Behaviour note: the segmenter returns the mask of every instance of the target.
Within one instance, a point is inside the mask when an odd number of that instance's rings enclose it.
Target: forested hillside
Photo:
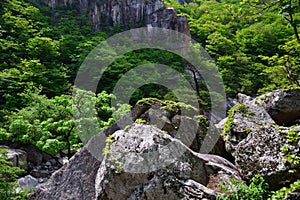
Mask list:
[[[0,141],[8,141],[34,145],[41,150],[52,155],[64,152],[70,158],[83,144],[75,125],[76,121],[73,117],[73,106],[72,97],[73,85],[77,71],[89,52],[101,42],[116,33],[124,31],[124,27],[116,26],[101,32],[95,28],[85,12],[78,11],[75,7],[62,5],[55,10],[46,5],[33,0],[1,0],[0,5]],[[243,93],[253,97],[276,89],[296,87],[300,87],[300,41],[299,37],[300,21],[300,0],[265,1],[245,0],[241,1],[233,0],[192,0],[187,3],[179,3],[174,0],[164,0],[165,5],[174,7],[179,15],[187,17],[192,38],[201,44],[215,61],[224,82],[227,97],[235,98],[238,93]],[[173,94],[166,88],[155,84],[143,86],[136,91],[131,98],[130,105],[124,105],[116,112],[110,105],[111,99],[115,98],[112,93],[117,80],[126,72],[136,66],[147,63],[158,63],[167,65],[187,76],[189,75],[185,70],[185,62],[179,56],[166,51],[151,49],[146,49],[129,53],[114,61],[104,74],[97,89],[97,95],[78,90],[84,99],[85,95],[91,95],[96,107],[97,119],[91,118],[84,119],[86,124],[98,121],[101,130],[113,124],[117,118],[111,114],[120,116],[131,108],[138,100],[148,97],[153,97],[163,100],[176,100]],[[200,101],[204,109],[209,110],[210,102],[205,102],[207,94],[204,89],[201,93]],[[0,200],[14,196],[13,192],[4,194],[1,183],[0,188]],[[0,174],[1,182],[3,178]]]
[[[167,4],[175,7],[178,13],[187,17],[189,22],[191,33],[193,38],[202,44],[205,48],[215,60],[225,83],[227,95],[234,96],[239,92],[255,96],[255,95],[276,89],[295,85],[298,86],[299,72],[299,51],[300,51],[298,30],[299,28],[299,1],[253,1],[249,0],[239,1],[202,1],[195,0],[188,4],[183,5],[171,0],[166,0]]]

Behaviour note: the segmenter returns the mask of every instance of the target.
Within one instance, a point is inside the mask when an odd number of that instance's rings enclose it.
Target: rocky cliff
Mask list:
[[[289,184],[300,178],[299,155],[300,134],[299,118],[292,117],[288,124],[294,124],[290,127],[279,125],[283,123],[277,119],[288,119],[283,117],[299,109],[300,90],[278,90],[253,99],[242,94],[241,103],[233,107],[229,113],[228,118],[219,123],[218,128],[223,132],[222,136],[225,141],[219,142],[209,154],[198,154],[205,129],[204,123],[201,119],[200,127],[195,136],[195,141],[188,145],[184,141],[184,135],[175,138],[173,133],[178,125],[185,117],[174,109],[168,110],[161,104],[159,108],[156,102],[148,102],[137,106],[129,113],[132,117],[144,123],[134,123],[121,128],[116,124],[101,132],[71,158],[69,163],[53,174],[51,178],[44,184],[38,187],[30,196],[30,200],[55,199],[89,199],[94,200],[145,199],[213,199],[223,191],[219,184],[223,182],[228,185],[232,178],[236,179],[242,184],[241,180],[249,180],[257,175],[262,176],[269,185],[271,190],[276,190]],[[106,141],[106,151],[99,150],[98,143],[101,135],[110,136],[110,139]],[[300,195],[298,189],[285,194],[286,198],[281,199],[299,199]],[[105,155],[101,161],[93,157],[98,153]],[[228,161],[227,152],[234,158],[232,162]],[[187,135],[192,131],[185,129],[184,133]],[[276,109],[276,113],[272,112]]]
[[[59,5],[69,6],[74,7],[81,12],[86,12],[89,18],[92,22],[95,28],[102,30],[106,30],[107,27],[120,27],[123,31],[131,28],[144,27],[158,27],[175,30],[185,34],[190,35],[189,27],[187,21],[186,17],[181,16],[177,16],[175,9],[170,7],[168,9],[163,2],[159,0],[39,0],[37,1],[45,3],[54,9],[59,9]]]

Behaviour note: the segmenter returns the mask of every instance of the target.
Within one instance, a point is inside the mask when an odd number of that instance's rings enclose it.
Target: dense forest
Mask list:
[[[0,141],[9,141],[35,145],[41,150],[50,154],[66,152],[69,158],[84,144],[75,127],[76,121],[73,117],[73,106],[72,99],[73,83],[78,69],[90,51],[100,43],[115,33],[123,31],[123,27],[115,27],[104,32],[94,29],[86,14],[71,7],[62,6],[55,13],[49,6],[38,4],[32,0],[1,0],[0,6]],[[179,3],[174,0],[165,0],[166,5],[176,8],[177,14],[187,17],[189,24],[192,38],[201,44],[215,61],[224,82],[227,98],[235,98],[238,93],[243,93],[253,97],[273,90],[282,88],[299,87],[300,73],[300,41],[299,37],[300,19],[300,2],[296,0],[273,1],[235,0],[192,0],[188,3]],[[96,120],[99,124],[100,130],[113,124],[117,118],[134,106],[137,101],[143,98],[152,97],[164,100],[177,100],[168,89],[158,85],[146,85],[138,89],[131,98],[130,105],[122,105],[119,109],[110,107],[111,99],[115,98],[112,92],[115,84],[122,75],[135,66],[146,63],[160,63],[170,66],[188,76],[184,69],[184,61],[174,54],[160,50],[146,49],[129,53],[114,61],[104,75],[96,94],[78,90],[83,95],[91,95],[96,107],[97,119],[91,118],[82,119],[88,124]],[[9,165],[1,157],[0,164],[0,171],[7,174],[10,178],[0,175],[0,199],[7,199],[8,192],[13,196],[13,182],[19,172],[17,169],[6,170]],[[209,109],[209,102],[205,102],[206,94],[204,90],[199,98],[205,109]],[[21,197],[24,193],[14,194]],[[3,182],[12,183],[4,186]]]

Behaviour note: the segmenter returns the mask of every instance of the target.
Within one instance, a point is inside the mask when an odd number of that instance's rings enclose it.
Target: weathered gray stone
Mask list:
[[[299,164],[293,162],[287,159],[288,155],[295,157],[296,159],[300,157],[299,141],[292,141],[288,138],[288,134],[292,132],[299,136],[300,126],[292,127],[287,127],[279,126],[274,122],[280,118],[274,117],[274,113],[278,113],[275,116],[286,115],[282,113],[288,113],[289,109],[284,104],[292,105],[293,101],[297,101],[293,108],[297,110],[298,98],[298,92],[279,90],[259,97],[250,101],[245,101],[245,104],[238,105],[231,110],[225,125],[219,124],[224,127],[225,146],[227,151],[234,156],[236,165],[240,172],[242,177],[248,180],[257,175],[263,176],[267,181],[272,189],[278,189],[286,184],[295,180],[300,177],[300,169]],[[283,146],[289,149],[287,153],[282,150]]]
[[[27,188],[31,188],[36,187],[39,183],[38,179],[35,178],[30,175],[28,175],[26,176],[21,178],[17,180],[18,185],[19,184],[23,187]]]
[[[90,154],[86,148],[82,148],[70,159],[69,163],[65,165],[60,169],[54,173],[51,177],[45,184],[41,185],[35,189],[33,193],[29,197],[29,199],[42,200],[46,200],[53,199],[57,200],[78,199],[86,199],[84,200],[94,199],[95,193],[95,186],[94,182],[100,162]]]
[[[23,149],[21,150],[26,151],[28,156],[27,157],[27,161],[34,164],[35,165],[40,165],[42,163],[43,159],[43,157],[48,158],[50,158],[50,156],[45,153],[43,153],[36,147],[30,144],[25,144],[27,145],[23,145],[18,148]]]
[[[282,152],[281,148],[286,145],[289,145],[294,150],[290,153],[297,156],[300,156],[299,150],[299,146],[290,144],[287,141],[286,134],[289,130],[287,127],[284,132],[284,128],[280,129],[270,126],[266,126],[252,132],[242,141],[237,145],[236,153],[235,157],[236,165],[240,172],[243,178],[248,180],[256,175],[262,175],[269,184],[272,189],[278,189],[283,186],[288,182],[292,182],[299,178],[300,178],[300,170],[299,166],[291,165],[289,162],[285,161],[286,155]],[[289,170],[295,170],[291,176]]]
[[[228,117],[224,125],[220,124],[219,123],[219,127],[224,126],[223,134],[226,142],[225,143],[226,150],[234,156],[235,155],[236,147],[242,140],[246,138],[249,133],[258,129],[262,126],[273,124],[275,123],[270,116],[263,107],[257,105],[252,101],[246,104],[240,104],[233,107],[231,111],[232,115]]]
[[[238,93],[237,98],[238,103],[243,104],[248,103],[253,100],[253,98],[244,94],[240,93]]]
[[[102,163],[99,169],[96,180],[96,195],[97,199],[191,199],[195,198],[200,199],[205,198],[214,199],[217,193],[214,191],[205,187],[209,180],[210,175],[223,171],[233,177],[239,179],[238,174],[233,165],[228,161],[218,156],[206,154],[199,154],[192,151],[186,147],[179,141],[162,132],[158,128],[147,125],[139,124],[134,124],[127,131],[120,130],[112,135],[117,140],[110,145],[110,152],[108,156]]]
[[[297,119],[300,120],[300,89],[290,90],[285,90],[281,89],[267,94],[260,97],[265,102],[265,106],[266,110],[278,125],[289,125],[294,124]]]
[[[53,174],[51,178],[44,184],[40,186],[30,195],[29,199],[43,200],[54,199],[62,200],[75,199],[83,199],[87,200],[94,199],[186,199],[214,199],[218,193],[206,187],[209,182],[211,176],[224,177],[227,182],[229,177],[239,179],[238,173],[234,166],[228,161],[218,156],[207,154],[201,154],[193,152],[184,145],[178,140],[173,138],[156,127],[142,124],[133,124],[129,129],[116,131],[113,135],[116,140],[111,144],[109,153],[102,163],[92,156],[87,147],[92,148],[91,145],[97,145],[91,152],[98,150],[101,155],[102,151],[98,147],[102,141],[97,141],[97,137],[85,147],[78,152],[70,159],[69,163]],[[105,135],[105,131],[99,134]]]
[[[7,160],[11,162],[13,167],[19,167],[25,170],[27,170],[28,166],[27,159],[27,153],[25,151],[18,149],[13,149],[6,146],[0,146],[0,148],[8,150],[7,151]]]
[[[78,10],[87,12],[86,14],[92,22],[94,26],[98,29],[102,30],[106,27],[115,27],[119,26],[123,27],[123,30],[133,28],[150,26],[154,27],[158,27],[175,30],[185,34],[190,35],[189,27],[187,21],[186,17],[180,16],[176,16],[176,12],[174,8],[167,8],[161,0],[112,0],[108,1],[92,0],[48,0],[46,1],[42,1],[57,10],[60,3],[66,6],[70,5],[75,6]]]
[[[291,193],[290,193],[287,195],[286,196],[284,200],[300,200],[300,192],[293,192]]]

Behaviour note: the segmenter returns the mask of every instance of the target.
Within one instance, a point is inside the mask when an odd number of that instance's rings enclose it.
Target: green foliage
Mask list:
[[[135,120],[135,123],[140,123],[144,124],[148,121],[138,118]]]
[[[110,146],[115,140],[114,136],[110,135],[111,136],[107,136],[105,143],[106,142],[105,148],[103,150],[103,154],[105,158],[110,154]]]
[[[224,129],[223,130],[222,135],[226,141],[226,136],[229,135],[234,125],[234,115],[237,113],[242,113],[246,114],[247,112],[247,107],[243,104],[239,104],[234,106],[228,111],[228,116],[227,120],[224,125]],[[245,131],[248,133],[251,131],[247,130]]]
[[[255,96],[258,92],[260,93],[289,86],[291,84],[296,84],[299,77],[298,67],[299,53],[293,53],[298,51],[299,41],[291,39],[295,32],[287,25],[292,23],[286,19],[290,17],[288,14],[292,12],[295,25],[300,16],[299,6],[295,1],[270,1],[266,2],[262,1],[246,0],[241,2],[237,1],[214,1],[194,0],[189,3],[181,4],[173,0],[164,0],[167,5],[175,7],[178,13],[187,17],[193,39],[195,39],[200,42],[215,60],[224,81],[227,95],[233,97],[239,92]],[[267,58],[273,58],[277,64],[269,62]],[[288,47],[295,50],[291,51],[287,50]],[[287,78],[290,73],[292,79]],[[291,57],[289,52],[293,52]],[[292,6],[288,3],[292,2]]]
[[[52,98],[48,98],[44,95],[40,95],[38,91],[34,92],[28,91],[22,94],[24,101],[29,102],[26,107],[12,113],[8,117],[8,122],[5,128],[0,129],[1,133],[1,140],[10,140],[25,143],[30,143],[35,145],[40,149],[50,154],[56,154],[62,150],[67,149],[69,157],[84,144],[81,141],[86,142],[84,138],[88,133],[81,131],[87,131],[92,132],[92,135],[97,134],[100,130],[89,129],[91,130],[76,129],[74,124],[78,123],[82,126],[92,128],[95,122],[102,129],[110,125],[116,121],[111,115],[115,109],[110,107],[109,103],[113,96],[103,92],[97,95],[90,93],[78,90],[77,95],[74,101],[78,101],[73,105],[72,96],[66,95],[56,96]],[[129,106],[120,106],[121,110],[117,110],[115,115],[120,115],[128,110]],[[94,113],[80,113],[89,106],[95,108]],[[73,114],[78,114],[78,118],[74,119]],[[97,112],[99,117],[97,119]]]
[[[118,160],[117,158],[112,158],[112,159],[114,162],[114,164],[116,168],[114,172],[117,174],[119,174],[123,172],[124,171],[124,167],[122,165]]]
[[[282,45],[279,46],[279,49],[285,53],[282,55],[278,54],[271,56],[260,56],[262,59],[267,61],[271,65],[262,72],[267,76],[270,81],[268,85],[267,83],[264,88],[260,89],[260,93],[273,90],[277,88],[288,88],[298,86],[299,88],[299,84],[298,80],[300,79],[299,72],[300,56],[300,44],[295,40],[291,40]]]
[[[85,143],[92,137],[97,134],[102,130],[116,122],[116,120],[125,114],[129,111],[131,107],[127,104],[122,105],[118,104],[116,108],[110,106],[110,102],[115,96],[104,91],[96,95],[95,93],[78,89],[75,92],[73,100],[74,104],[73,111],[74,116],[76,119],[76,123],[78,123],[77,130],[81,140]]]
[[[39,91],[33,93],[28,91],[27,93],[22,94],[23,99],[28,102],[27,106],[17,111],[13,112],[8,118],[7,132],[11,133],[12,137],[11,140],[26,143],[30,143],[35,145],[43,151],[52,154],[57,154],[60,150],[67,149],[69,156],[78,149],[82,145],[79,137],[75,129],[75,121],[72,115],[72,101],[71,96],[63,95],[54,97],[49,99],[44,95],[39,95]]]
[[[23,106],[22,99],[19,94],[33,87],[42,87],[42,93],[52,96],[58,95],[65,91],[68,87],[67,78],[67,69],[59,60],[60,56],[59,49],[59,41],[56,40],[47,36],[48,31],[46,17],[43,16],[37,8],[21,0],[14,0],[10,1],[6,0],[1,4],[2,8],[0,11],[0,25],[4,30],[0,39],[1,59],[0,70],[1,97],[4,101],[0,108],[3,108],[11,110]]]
[[[21,169],[17,167],[11,167],[12,163],[10,163],[7,159],[7,150],[5,149],[0,149],[0,199],[23,200],[27,199],[27,192],[25,192],[23,188],[15,182],[19,175],[25,172]],[[16,192],[18,188],[19,192]]]
[[[157,63],[166,65],[173,69],[178,70],[181,74],[188,75],[184,70],[184,63],[181,58],[177,55],[170,52],[157,49],[146,48],[127,53],[116,59],[113,62],[103,74],[99,83],[98,92],[105,91],[112,93],[114,89],[120,78],[124,78],[126,72],[130,72],[131,76],[125,79],[126,82],[119,86],[125,91],[129,91],[134,88],[128,87],[133,81],[138,83],[144,81],[145,78],[151,81],[159,80],[161,78],[168,77],[169,71],[164,72],[163,74],[158,70],[157,66],[151,63]],[[170,92],[167,88],[157,84],[147,84],[136,89],[132,95],[129,104],[134,105],[139,99],[151,97],[161,99],[165,99],[165,95],[171,97]],[[115,56],[116,52],[110,49],[100,49],[106,52],[101,53],[101,60],[111,59],[111,56]],[[137,71],[129,71],[137,66],[145,65],[146,63],[149,70],[143,72],[143,76]],[[126,46],[117,47],[121,49],[127,48]],[[124,99],[123,97],[119,97],[117,98]]]
[[[298,191],[300,188],[300,180],[298,180],[296,181],[292,183],[291,183],[289,187],[284,187],[279,190],[274,192],[274,193],[271,197],[272,200],[278,200],[285,199],[286,196],[290,193],[295,192],[293,191]]]
[[[224,194],[217,196],[217,200],[237,200],[241,199],[245,200],[262,199],[266,199],[270,196],[270,192],[268,190],[268,185],[264,180],[262,177],[256,176],[251,179],[249,186],[245,186],[247,185],[242,181],[239,181],[235,179],[230,179],[230,184],[224,183],[221,184],[221,188],[228,194]]]
[[[288,143],[287,145],[281,147],[281,151],[283,152],[285,156],[284,160],[289,163],[294,167],[299,167],[300,165],[300,157],[296,155],[298,153],[293,150],[295,145],[297,146],[300,138],[300,134],[298,130],[294,130],[291,126],[291,130],[283,134],[286,134],[286,138]]]

